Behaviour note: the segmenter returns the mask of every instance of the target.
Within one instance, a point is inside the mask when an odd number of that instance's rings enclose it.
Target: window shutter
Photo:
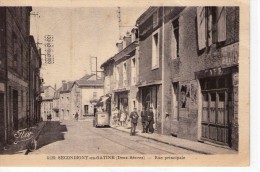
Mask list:
[[[212,44],[212,40],[213,42],[212,37],[212,31],[213,27],[212,26],[212,9],[211,8],[207,8],[207,39],[208,43],[207,41],[208,46],[211,46]]]
[[[217,22],[218,38],[218,42],[221,42],[226,40],[226,11],[225,7],[218,7],[217,10]]]
[[[198,46],[199,50],[200,50],[206,47],[206,30],[205,13],[205,7],[197,7],[197,22],[198,38]]]

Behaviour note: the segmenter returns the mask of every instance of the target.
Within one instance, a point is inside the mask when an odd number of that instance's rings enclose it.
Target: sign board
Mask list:
[[[54,36],[52,35],[46,35],[44,36],[45,44],[44,42],[45,48],[45,64],[53,64],[54,62]]]

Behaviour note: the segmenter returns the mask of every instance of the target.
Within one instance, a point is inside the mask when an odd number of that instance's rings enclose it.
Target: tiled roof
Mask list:
[[[97,80],[79,80],[75,81],[79,86],[80,87],[96,86],[103,86],[103,80],[99,79]]]
[[[69,81],[63,84],[62,85],[60,93],[70,92],[72,88],[74,82],[73,81]]]
[[[59,99],[61,89],[63,88],[61,86],[59,89],[55,91],[54,96],[53,100],[54,99]]]

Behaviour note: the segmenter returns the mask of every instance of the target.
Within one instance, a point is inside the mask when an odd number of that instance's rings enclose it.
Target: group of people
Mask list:
[[[153,125],[154,123],[154,117],[153,110],[150,106],[149,110],[147,110],[143,107],[142,111],[141,112],[141,116],[142,126],[143,130],[142,133],[153,133],[154,131]],[[135,135],[136,132],[136,128],[138,121],[139,116],[136,108],[134,108],[132,112],[130,114],[128,118],[131,125],[130,136]],[[116,108],[115,108],[113,117],[114,125],[118,125],[118,124],[122,126],[126,124],[125,123],[127,117],[125,113],[120,113],[120,111]]]
[[[120,126],[126,126],[127,122],[127,119],[128,115],[126,111],[124,110],[125,111],[118,110],[117,106],[113,111],[113,125]]]

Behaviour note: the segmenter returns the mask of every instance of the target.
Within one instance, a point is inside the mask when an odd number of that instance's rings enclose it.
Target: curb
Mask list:
[[[212,153],[207,152],[194,149],[187,147],[182,146],[175,144],[163,141],[158,139],[152,138],[148,136],[144,136],[137,133],[136,135],[141,137],[150,139],[151,140],[160,142],[166,144],[180,148],[191,151],[202,154],[211,155]],[[111,127],[112,128],[119,131],[123,132],[128,133],[127,131],[121,130],[117,128]]]

